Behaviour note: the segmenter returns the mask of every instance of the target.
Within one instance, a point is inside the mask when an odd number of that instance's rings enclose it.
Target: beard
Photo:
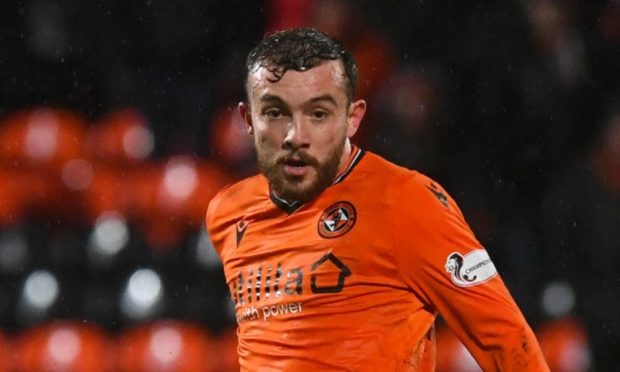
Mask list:
[[[295,201],[303,203],[313,199],[330,186],[337,174],[344,149],[346,141],[346,137],[339,141],[337,141],[335,146],[331,148],[325,161],[321,162],[301,149],[291,150],[286,154],[276,158],[270,157],[268,153],[260,150],[258,144],[256,148],[258,167],[268,180],[271,190],[279,197],[289,201]],[[313,169],[316,173],[312,174],[311,170],[302,176],[294,176],[286,175],[283,170],[284,164],[292,158],[300,160]],[[308,182],[307,181],[308,177],[315,177]]]

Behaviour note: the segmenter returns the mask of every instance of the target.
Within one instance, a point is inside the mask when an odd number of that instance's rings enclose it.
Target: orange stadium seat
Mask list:
[[[550,367],[551,371],[564,372],[583,372],[592,370],[592,363],[587,334],[584,326],[576,318],[564,318],[543,324],[537,331],[537,336],[546,359]]]
[[[79,167],[84,161],[84,139],[86,123],[79,115],[67,110],[42,107],[33,109],[19,111],[4,118],[0,126],[0,164],[3,168],[2,172],[8,171],[13,172],[11,182],[19,184],[17,193],[25,194],[27,204],[26,209],[31,208],[38,213],[56,216],[65,212],[75,214],[75,209],[69,207],[65,201],[72,186],[79,186],[84,179],[83,167]],[[11,203],[19,203],[17,195],[12,195]],[[72,213],[65,210],[68,209],[73,209]],[[7,192],[4,188],[1,193]]]
[[[127,108],[119,110],[110,113],[93,125],[88,132],[86,141],[88,154],[96,159],[108,162],[112,162],[118,165],[123,166],[135,165],[135,164],[145,160],[151,155],[154,147],[154,137],[146,118],[138,109]]]
[[[2,366],[2,370],[9,371],[14,370],[13,346],[8,337],[0,332],[0,366]]]
[[[0,226],[3,227],[16,225],[20,223],[25,213],[28,194],[26,189],[28,185],[20,175],[24,172],[8,169],[0,169],[0,200],[3,200],[0,204]]]
[[[0,201],[0,227],[5,226],[13,226],[20,223],[29,213],[38,210],[44,212],[54,211],[54,207],[61,204],[63,194],[59,183],[55,182],[53,174],[49,172],[40,172],[33,169],[0,167]]]
[[[189,157],[171,157],[163,163],[145,165],[130,175],[125,192],[131,196],[131,203],[129,207],[131,214],[139,220],[146,238],[151,246],[157,248],[166,248],[178,245],[188,230],[197,231],[204,222],[204,215],[210,200],[220,188],[230,181],[229,176],[214,163]]]
[[[43,107],[30,110],[25,110],[17,112],[4,119],[0,129],[0,158],[4,163],[14,166],[21,166],[26,165],[47,167],[51,165],[60,168],[70,159],[83,157],[85,128],[86,122],[78,115],[70,111]]]
[[[118,345],[119,349],[118,356],[118,371],[137,372],[165,371],[186,372],[204,372],[217,371],[217,355],[214,349],[214,343],[205,331],[198,325],[176,321],[159,321],[127,330],[119,336]]]
[[[214,157],[229,166],[236,172],[242,172],[254,164],[253,158],[254,154],[254,150],[252,137],[248,133],[243,119],[239,113],[236,107],[227,106],[220,109],[215,116],[210,131],[210,146],[213,152]]]
[[[108,212],[116,212],[125,215],[130,214],[129,209],[130,201],[133,196],[125,188],[128,171],[120,168],[107,165],[101,162],[95,162],[91,164],[91,181],[82,189],[80,194],[83,199],[83,206],[90,222],[94,222],[102,214]]]
[[[61,371],[66,372],[70,371],[99,372],[113,371],[115,354],[107,334],[96,326],[91,324],[68,321],[61,321],[38,326],[27,330],[15,340],[16,370],[21,372],[42,371]]]

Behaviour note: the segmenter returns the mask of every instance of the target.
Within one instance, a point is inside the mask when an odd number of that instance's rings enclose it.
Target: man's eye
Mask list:
[[[324,111],[319,110],[312,112],[312,118],[314,119],[321,120],[325,119],[328,115],[328,113]]]
[[[269,118],[272,119],[276,119],[282,116],[282,114],[281,110],[274,108],[266,110],[264,114]]]

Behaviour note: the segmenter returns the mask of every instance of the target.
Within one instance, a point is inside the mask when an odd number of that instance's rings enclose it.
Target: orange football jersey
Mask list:
[[[534,335],[497,273],[489,256],[474,236],[452,198],[435,182],[420,173],[396,166],[376,155],[354,147],[348,163],[332,184],[315,199],[303,204],[286,202],[271,194],[266,177],[258,175],[223,189],[211,202],[207,214],[207,228],[215,248],[222,259],[238,323],[238,350],[241,369],[245,371],[296,371],[304,367],[308,371],[433,371],[435,358],[434,323],[437,313],[441,315],[485,371],[543,371],[548,370]]]

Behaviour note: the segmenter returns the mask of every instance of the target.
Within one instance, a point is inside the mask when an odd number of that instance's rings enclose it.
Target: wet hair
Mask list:
[[[337,41],[324,33],[312,28],[299,28],[281,31],[267,35],[249,54],[246,60],[246,67],[247,71],[245,81],[247,88],[247,79],[252,72],[262,67],[268,69],[275,77],[269,81],[278,82],[288,70],[305,71],[317,66],[325,61],[338,60],[342,62],[346,83],[346,93],[348,98],[351,102],[355,95],[357,80],[357,67],[351,54]]]

